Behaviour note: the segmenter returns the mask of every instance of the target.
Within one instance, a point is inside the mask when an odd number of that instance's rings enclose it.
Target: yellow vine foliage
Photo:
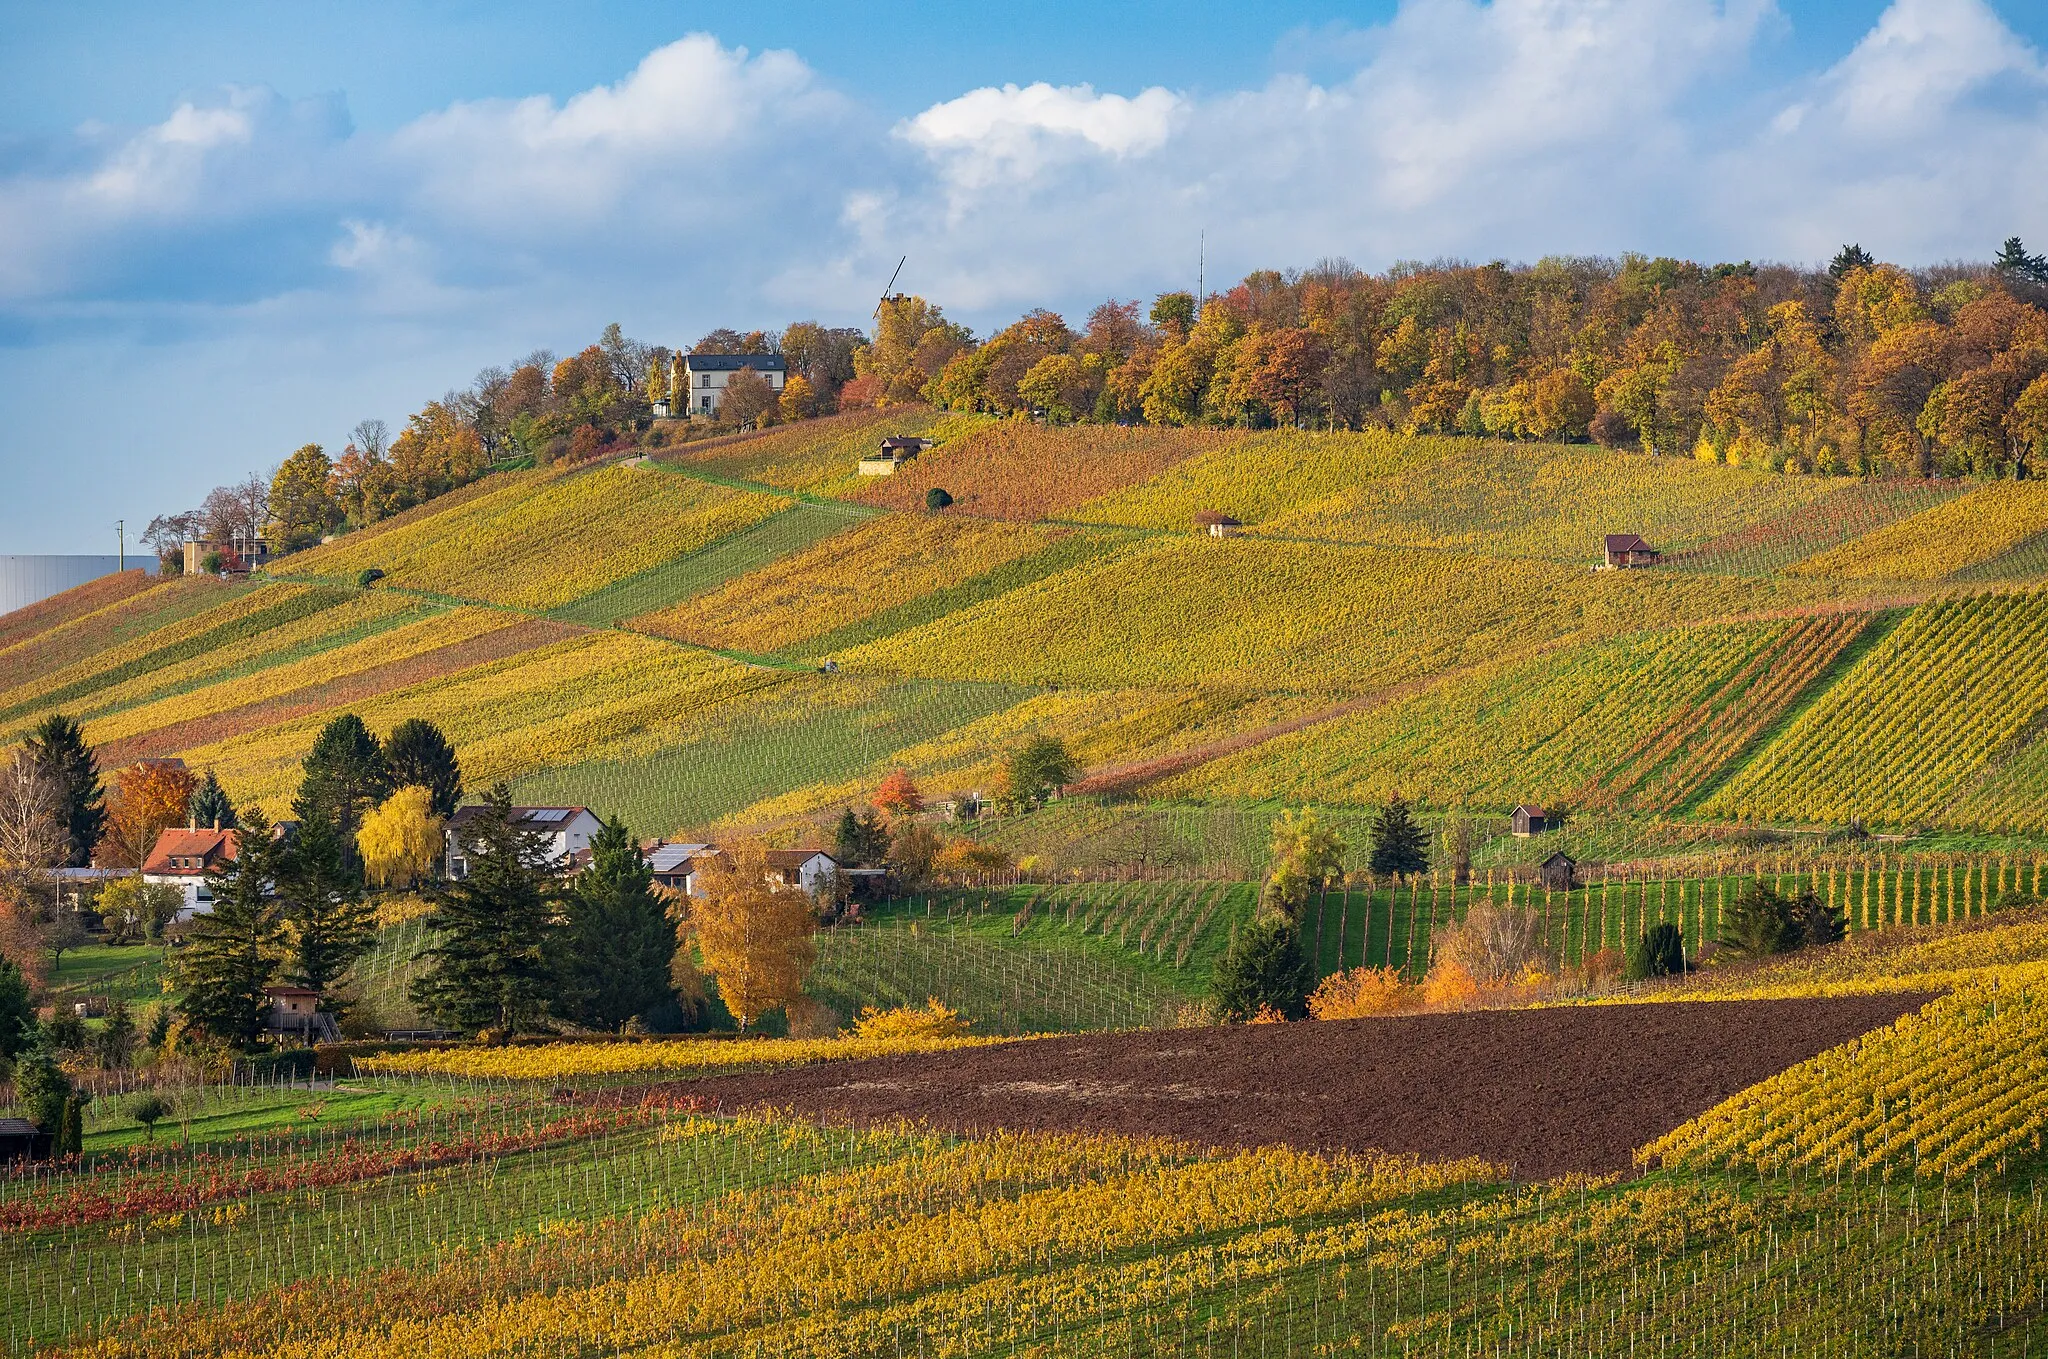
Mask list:
[[[2000,481],[1970,491],[1947,502],[1810,557],[1791,569],[1802,574],[1848,578],[1938,579],[1994,558],[2048,530],[2048,484],[2031,481]]]
[[[634,620],[637,629],[698,644],[761,654],[774,652],[982,573],[1046,546],[1057,538],[1058,530],[981,520],[921,515],[881,515],[668,609]]]
[[[788,499],[736,490],[653,469],[612,466],[566,473],[515,474],[504,489],[385,531],[353,535],[291,557],[277,569],[295,574],[351,577],[365,568],[383,569],[390,584],[529,609],[544,609],[571,602],[616,581],[689,553],[788,507]]]
[[[1735,1166],[1828,1171],[1900,1171],[1931,1179],[1958,1179],[1982,1173],[2004,1173],[2010,1165],[2039,1155],[2048,1126],[2048,964],[2014,976],[1966,986],[1883,1029],[1842,1045],[1742,1092],[1638,1151],[1638,1162],[1685,1166]]]
[[[967,1035],[970,1023],[934,996],[922,1007],[901,1006],[883,1010],[871,1006],[863,1009],[854,1027],[853,1036],[861,1040],[948,1039]]]
[[[366,1074],[428,1074],[481,1079],[548,1080],[570,1077],[638,1074],[679,1076],[743,1068],[790,1066],[950,1050],[1001,1041],[993,1038],[904,1036],[885,1038],[846,1037],[824,1038],[685,1039],[647,1042],[571,1043],[485,1048],[442,1049],[359,1058],[356,1068]]]

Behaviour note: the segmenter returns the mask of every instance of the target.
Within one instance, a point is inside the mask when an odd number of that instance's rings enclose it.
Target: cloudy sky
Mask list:
[[[863,322],[889,273],[983,332],[1035,304],[1067,310],[1194,284],[1198,233],[1206,231],[1210,282],[1339,255],[1374,270],[1402,258],[1509,258],[1632,250],[1714,259],[1823,260],[1847,239],[1907,264],[1986,256],[2010,233],[2048,247],[2048,6],[2033,0],[1518,0],[1213,6],[1077,3],[728,6],[666,3],[110,3],[90,7],[8,5],[0,18],[0,553],[110,551],[117,517],[134,527],[314,440],[337,452],[356,419],[402,416],[486,364],[586,344],[611,319],[649,343],[686,344],[710,327]]]

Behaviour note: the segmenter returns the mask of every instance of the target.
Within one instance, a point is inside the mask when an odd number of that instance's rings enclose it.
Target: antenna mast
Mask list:
[[[125,519],[117,520],[117,533],[119,570],[125,572]]]
[[[871,319],[878,319],[880,308],[888,299],[902,268],[907,261],[907,253],[900,259],[881,295],[874,311],[871,315]]]

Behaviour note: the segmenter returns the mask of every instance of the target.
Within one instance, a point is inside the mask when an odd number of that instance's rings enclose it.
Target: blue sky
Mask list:
[[[614,318],[648,342],[685,344],[711,326],[861,321],[899,254],[911,256],[902,281],[983,331],[1036,304],[1069,310],[1192,283],[1197,232],[1207,229],[1211,280],[1340,254],[1373,269],[1405,257],[1535,258],[1553,252],[1815,260],[1849,238],[1908,264],[1985,255],[2012,231],[2048,242],[2048,5],[1949,0],[1824,4],[1738,0],[1412,0],[1372,5],[935,4],[848,7],[365,3],[0,8],[0,449],[13,494],[0,499],[0,552],[105,551],[111,523],[193,505],[211,485],[268,468],[307,440],[337,449],[357,418],[401,419],[425,399],[540,346],[569,351]]]

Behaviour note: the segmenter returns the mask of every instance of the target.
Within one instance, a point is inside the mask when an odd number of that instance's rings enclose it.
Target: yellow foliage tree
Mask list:
[[[358,850],[370,881],[380,886],[404,886],[431,872],[443,846],[442,820],[432,812],[432,790],[412,784],[401,788],[365,816],[357,835]]]
[[[771,875],[764,845],[746,840],[727,847],[702,870],[705,895],[690,902],[690,925],[706,969],[715,979],[724,1002],[744,1030],[763,1015],[798,998],[815,954],[816,911],[809,897],[799,890],[778,886]]]

